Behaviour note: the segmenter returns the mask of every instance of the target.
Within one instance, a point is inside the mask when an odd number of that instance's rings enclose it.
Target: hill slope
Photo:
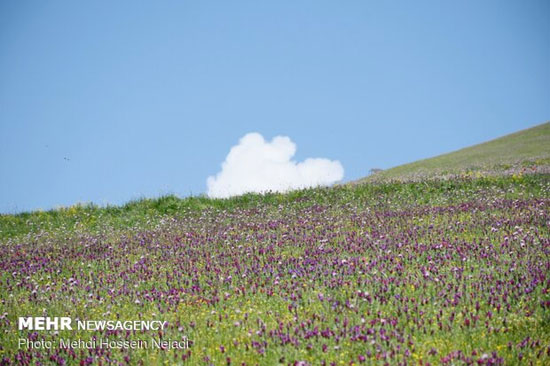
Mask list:
[[[512,173],[525,168],[536,171],[547,171],[550,164],[550,121],[546,123],[489,141],[456,151],[406,164],[376,173],[359,181],[360,182],[373,182],[393,180],[407,181],[412,180],[418,180],[431,177],[442,177],[470,172],[478,172],[482,174],[489,174]]]
[[[530,175],[399,183],[369,184],[305,190],[287,194],[249,195],[228,200],[162,198],[135,202],[119,208],[74,207],[61,210],[2,218],[24,221],[18,226],[25,231],[0,241],[0,275],[1,365],[138,365],[420,365],[483,365],[550,364],[550,258],[550,174]],[[135,320],[168,322],[163,330],[103,330],[99,328],[52,331],[18,330],[18,318],[37,314],[89,321],[131,322]],[[61,346],[61,340],[89,342],[92,338],[115,346]],[[52,348],[28,346],[27,341],[50,342]],[[153,347],[163,339],[173,347]]]
[[[132,202],[118,208],[83,205],[0,217],[0,365],[167,365],[438,365],[487,365],[550,364],[550,259],[550,174],[528,174],[511,176],[456,177],[452,179],[337,186],[263,195],[251,194],[225,199],[163,197]],[[18,328],[19,318],[36,314],[82,320],[91,327],[44,331]],[[524,162],[538,154],[543,143],[522,143],[511,156],[525,156]],[[162,330],[148,330],[131,324],[136,320],[165,324]]]

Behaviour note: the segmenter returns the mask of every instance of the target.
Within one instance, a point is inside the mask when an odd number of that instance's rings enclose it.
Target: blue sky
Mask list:
[[[0,6],[0,213],[73,204],[77,202],[122,203],[131,199],[174,193],[182,196],[205,193],[207,177],[217,173],[231,146],[248,132],[259,132],[268,140],[277,135],[289,136],[297,146],[296,161],[317,156],[340,161],[345,170],[344,181],[363,177],[372,167],[385,168],[439,154],[542,123],[550,118],[550,2],[546,1],[244,1],[131,1],[1,1]]]

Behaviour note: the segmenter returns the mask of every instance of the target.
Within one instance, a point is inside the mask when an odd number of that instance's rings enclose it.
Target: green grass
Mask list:
[[[515,172],[524,169],[546,167],[550,166],[550,121],[546,123],[483,143],[431,158],[409,163],[376,173],[357,182],[376,182],[392,180],[406,181],[411,180],[419,180],[429,177],[439,177],[447,175],[481,172],[488,174],[498,174],[504,172]]]
[[[377,184],[345,185],[326,188],[312,188],[285,193],[249,194],[227,199],[210,199],[202,196],[181,198],[171,195],[153,199],[143,199],[129,202],[125,205],[101,207],[93,204],[77,204],[73,206],[43,211],[26,212],[17,214],[0,214],[0,242],[28,235],[54,235],[58,232],[100,233],[112,229],[127,231],[152,229],[163,221],[208,213],[265,208],[275,211],[279,210],[281,205],[290,204],[297,208],[304,208],[316,205],[330,205],[343,202],[359,202],[366,206],[394,208],[397,204],[401,208],[411,205],[445,205],[467,200],[469,195],[483,189],[501,189],[506,198],[516,198],[513,191],[507,193],[507,188],[519,183],[530,193],[540,194],[541,182],[547,183],[550,175],[545,174],[508,176],[463,177],[448,181],[444,180],[436,180],[402,183],[393,181]],[[395,197],[399,197],[399,203],[391,201]]]

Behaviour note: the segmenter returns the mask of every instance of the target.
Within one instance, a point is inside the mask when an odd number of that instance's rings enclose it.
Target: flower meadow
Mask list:
[[[0,309],[0,365],[11,365],[461,365],[550,365],[550,175],[544,174],[529,175],[317,188],[283,194],[249,195],[227,200],[165,198],[134,203],[131,207],[115,209],[80,206],[18,216],[6,215],[1,218]],[[116,320],[160,320],[169,322],[164,331],[126,330],[18,331],[17,320],[20,316],[66,316],[75,319]],[[190,339],[188,349],[73,348],[33,349],[18,346],[18,340],[96,339],[133,340],[151,337],[172,340]]]

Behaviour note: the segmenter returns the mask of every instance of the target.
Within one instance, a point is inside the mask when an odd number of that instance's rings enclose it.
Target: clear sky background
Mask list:
[[[119,204],[131,199],[174,193],[182,196],[205,193],[207,176],[216,174],[229,150],[246,133],[259,132],[268,140],[277,135],[289,136],[297,145],[296,161],[316,156],[340,161],[345,170],[344,181],[364,177],[371,168],[384,168],[444,153],[550,120],[550,1],[506,1],[191,1],[0,1],[0,213],[87,202]]]

